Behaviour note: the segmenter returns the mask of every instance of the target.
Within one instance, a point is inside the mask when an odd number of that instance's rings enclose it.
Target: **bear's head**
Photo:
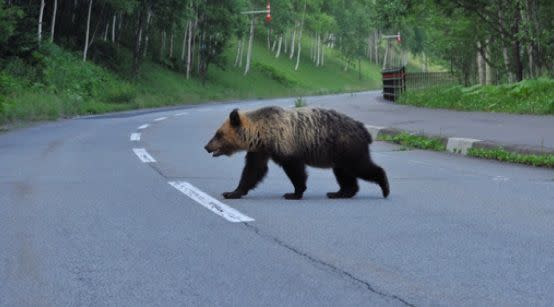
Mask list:
[[[230,114],[228,119],[223,124],[216,132],[214,136],[204,148],[205,148],[208,153],[213,153],[213,157],[217,157],[221,155],[225,155],[230,156],[234,153],[243,150],[247,150],[247,144],[240,136],[240,130],[243,124],[243,119],[240,118],[244,115],[239,114],[238,109],[234,109]]]

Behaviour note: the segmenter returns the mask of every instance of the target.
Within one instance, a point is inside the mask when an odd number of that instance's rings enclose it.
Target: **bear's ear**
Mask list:
[[[232,126],[236,127],[240,126],[241,122],[240,117],[238,111],[238,109],[234,109],[230,114],[230,122]]]

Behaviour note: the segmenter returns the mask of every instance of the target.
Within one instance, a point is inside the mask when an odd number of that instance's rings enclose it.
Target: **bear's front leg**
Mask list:
[[[305,165],[302,161],[288,160],[290,161],[283,162],[282,166],[285,172],[291,181],[295,189],[294,193],[287,193],[283,195],[284,199],[293,200],[301,199],[306,188],[307,175],[305,169]]]
[[[242,197],[242,196],[246,194],[240,191],[236,190],[231,192],[226,192],[222,193],[223,197],[227,199],[238,199]]]
[[[238,187],[234,191],[230,192],[226,192],[222,194],[224,198],[229,199],[236,199],[240,198],[248,193],[252,189],[264,178],[267,173],[268,169],[267,165],[269,157],[263,153],[253,152],[247,152],[245,160],[245,166],[242,172],[241,178]]]

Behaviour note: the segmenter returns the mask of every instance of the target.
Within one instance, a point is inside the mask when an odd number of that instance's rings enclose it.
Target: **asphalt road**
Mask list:
[[[292,98],[128,113],[60,121],[0,134],[0,306],[61,306],[224,305],[325,306],[534,305],[552,305],[554,298],[554,174],[553,170],[532,168],[432,152],[409,150],[378,142],[371,147],[374,160],[388,171],[392,194],[384,200],[378,187],[364,182],[356,198],[345,200],[329,200],[324,193],[338,189],[331,170],[309,169],[308,188],[302,201],[286,201],[280,196],[293,188],[281,169],[271,163],[268,176],[259,187],[241,200],[224,200],[220,193],[234,189],[240,176],[244,154],[214,159],[202,148],[233,107],[254,108],[263,105],[293,105]],[[209,210],[168,183],[189,183],[254,221],[233,223]],[[348,95],[308,99],[309,105],[323,104],[340,110]],[[190,195],[202,198],[218,213],[225,211],[223,205],[195,192]],[[144,149],[156,162],[144,163],[132,149]]]

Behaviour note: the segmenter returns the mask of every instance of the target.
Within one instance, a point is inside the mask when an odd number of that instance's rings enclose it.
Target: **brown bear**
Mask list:
[[[372,142],[371,136],[365,128],[363,124],[345,115],[333,110],[314,108],[285,109],[280,107],[266,107],[244,113],[235,108],[205,147],[208,153],[213,153],[214,157],[225,155],[229,156],[238,151],[247,151],[245,164],[238,187],[234,191],[222,193],[225,198],[239,198],[245,195],[264,178],[268,170],[268,159],[272,160],[282,167],[294,186],[294,192],[284,194],[285,199],[301,199],[306,188],[306,165],[321,168],[332,168],[340,189],[336,192],[327,193],[328,198],[351,198],[359,191],[357,177],[379,185],[385,198],[389,195],[389,185],[386,173],[383,169],[372,162],[369,151],[369,146]]]

